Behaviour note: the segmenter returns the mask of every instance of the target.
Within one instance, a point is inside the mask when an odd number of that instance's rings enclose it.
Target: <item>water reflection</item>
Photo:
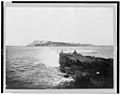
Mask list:
[[[43,63],[47,66],[58,67],[59,65],[59,53],[58,53],[54,50],[47,47],[48,48],[43,48],[40,53],[40,58],[42,63]]]

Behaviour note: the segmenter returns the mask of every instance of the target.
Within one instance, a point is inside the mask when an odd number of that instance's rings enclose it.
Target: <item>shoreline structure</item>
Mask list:
[[[113,59],[111,58],[105,58],[90,56],[84,56],[80,54],[79,54],[75,51],[72,53],[63,53],[63,51],[61,51],[61,53],[59,55],[60,71],[64,73],[66,73],[66,75],[64,77],[68,78],[71,77],[75,80],[73,81],[64,83],[59,85],[59,88],[112,88],[113,86]]]

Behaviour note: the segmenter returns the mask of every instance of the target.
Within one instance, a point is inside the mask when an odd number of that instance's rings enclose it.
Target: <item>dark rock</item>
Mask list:
[[[64,75],[65,78],[69,78],[71,76],[68,75]]]
[[[112,88],[113,86],[113,59],[108,59],[97,57],[88,56],[84,56],[80,54],[78,54],[75,50],[74,53],[70,54],[72,53],[60,53],[60,61],[59,59],[60,66],[60,70],[65,73],[72,77],[75,81],[74,82],[74,86],[80,88],[78,87],[83,88]],[[67,75],[66,76],[67,78]]]

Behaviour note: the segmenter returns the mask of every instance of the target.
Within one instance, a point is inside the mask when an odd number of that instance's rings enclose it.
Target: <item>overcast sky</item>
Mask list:
[[[100,45],[112,45],[113,43],[113,9],[109,7],[109,8],[106,7],[102,8],[92,7],[94,8],[76,7],[77,8],[71,7],[67,8],[63,7],[40,7],[36,8],[30,7],[25,8],[23,7],[7,7],[6,12],[6,44],[9,45],[27,45],[27,44],[32,42],[35,40],[45,40],[54,41],[71,42],[84,43]]]

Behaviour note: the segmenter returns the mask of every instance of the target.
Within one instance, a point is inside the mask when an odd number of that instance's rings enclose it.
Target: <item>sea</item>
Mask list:
[[[71,77],[67,78],[63,77],[65,74],[59,71],[59,53],[62,51],[66,53],[71,53],[75,50],[79,53],[86,56],[92,56],[106,58],[113,58],[113,47],[111,46],[91,46],[67,47],[44,47],[37,47],[19,46],[6,46],[6,65],[5,63],[6,71],[6,88],[9,89],[53,89],[58,87],[59,85],[60,84],[65,82],[74,81]]]

